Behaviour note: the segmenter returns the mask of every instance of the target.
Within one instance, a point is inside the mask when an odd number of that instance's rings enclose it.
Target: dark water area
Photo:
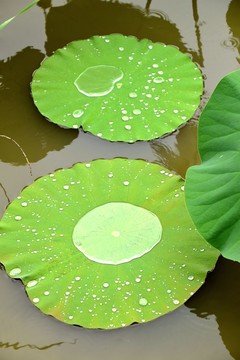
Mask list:
[[[16,19],[0,33],[0,217],[8,203],[14,199],[23,188],[39,177],[60,168],[69,167],[80,161],[90,161],[97,158],[127,157],[135,159],[140,158],[159,163],[184,177],[188,167],[200,162],[197,147],[197,128],[199,111],[183,126],[170,135],[147,142],[138,142],[134,144],[111,143],[80,131],[63,129],[45,120],[34,106],[30,93],[32,74],[44,58],[72,40],[83,39],[96,35],[119,33],[173,45],[191,56],[204,74],[205,90],[200,108],[203,106],[220,79],[229,72],[239,69],[240,57],[240,0],[181,0],[135,0],[131,1],[71,0],[41,0],[38,5]],[[30,303],[20,282],[9,279],[4,271],[0,269],[0,360],[85,359],[126,359],[191,360],[221,360],[240,359],[239,335],[240,331],[240,287],[240,264],[220,258],[214,271],[208,275],[206,282],[189,301],[174,312],[143,325],[134,325],[124,329],[107,331],[89,330],[64,324],[42,313]],[[0,22],[12,16],[29,3],[27,0],[0,0]]]

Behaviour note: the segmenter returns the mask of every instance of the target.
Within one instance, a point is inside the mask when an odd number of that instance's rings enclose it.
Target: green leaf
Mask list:
[[[178,176],[172,174],[158,165],[139,160],[132,160],[118,158],[110,160],[96,160],[90,163],[80,163],[67,170],[61,170],[39,179],[23,190],[20,196],[11,203],[0,223],[0,260],[9,275],[22,280],[29,298],[41,311],[67,323],[79,325],[89,328],[100,328],[109,329],[152,320],[173,310],[185,302],[203,283],[208,271],[212,270],[218,257],[218,252],[200,237],[193,224],[185,206],[183,180]]]
[[[117,141],[134,142],[138,140],[149,140],[173,131],[191,117],[199,104],[203,88],[202,77],[199,70],[189,57],[174,47],[152,42],[146,39],[139,41],[134,37],[117,34],[103,36],[95,36],[90,39],[72,42],[62,49],[57,50],[55,54],[45,60],[40,67],[34,74],[32,84],[32,93],[35,104],[41,113],[51,121],[61,126],[69,128],[77,128],[82,127],[84,131],[88,131],[95,135],[111,141]]]
[[[223,256],[230,259],[240,261],[240,71],[236,71],[223,78],[217,86],[200,117],[198,146],[202,161],[201,165],[192,167],[188,170],[186,180],[186,200],[188,209],[197,228],[204,238],[211,244],[220,250]]]
[[[27,6],[18,12],[16,15],[5,21],[1,24],[0,25],[0,31],[5,27],[13,20],[19,15],[20,15],[25,12],[27,11],[39,2],[39,0],[35,0],[33,1]]]

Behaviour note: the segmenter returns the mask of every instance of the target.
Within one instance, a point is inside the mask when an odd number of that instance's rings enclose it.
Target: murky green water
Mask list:
[[[197,115],[186,125],[170,136],[149,142],[140,142],[133,144],[111,143],[88,134],[71,130],[64,130],[44,120],[34,106],[30,94],[30,83],[33,71],[38,67],[43,58],[72,40],[88,38],[93,35],[120,33],[175,45],[184,52],[188,52],[199,65],[205,77],[205,93],[203,104],[222,76],[239,68],[240,56],[240,0],[154,0],[114,1],[86,0],[58,1],[42,0],[39,5],[17,19],[0,33],[0,133],[6,137],[0,137],[0,214],[4,212],[6,205],[27,185],[40,176],[62,167],[68,167],[79,161],[89,161],[99,157],[108,158],[123,156],[159,162],[183,176],[190,165],[199,162],[196,144]],[[210,274],[204,286],[183,306],[174,312],[147,324],[111,331],[91,331],[63,324],[43,314],[30,303],[20,283],[9,279],[4,272],[0,270],[0,360],[60,359],[130,359],[134,358],[166,360],[191,359],[223,360],[240,359],[239,335],[240,331],[240,292],[239,288],[240,264],[220,258],[214,272]],[[28,0],[0,0],[0,22],[11,16],[27,4]]]

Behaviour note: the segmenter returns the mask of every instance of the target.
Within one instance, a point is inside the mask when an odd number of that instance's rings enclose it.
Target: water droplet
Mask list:
[[[179,111],[180,110],[173,110],[173,112],[177,114]]]
[[[35,280],[31,280],[33,281],[29,281],[27,284],[27,287],[30,288],[35,286],[38,282]]]
[[[125,125],[125,129],[127,130],[131,130],[131,125]]]
[[[21,206],[26,207],[28,205],[27,202],[23,202],[21,205]]]
[[[78,275],[76,278],[75,276],[75,280],[78,281],[81,279]]]
[[[84,111],[80,109],[78,109],[74,111],[72,115],[73,115],[74,118],[80,118],[84,113]]]
[[[152,67],[154,68],[158,68],[160,66],[157,64],[153,64]]]
[[[141,278],[137,277],[139,278],[137,278],[134,280],[138,283],[141,282]]]
[[[123,47],[119,47],[119,51],[124,51],[124,48]]]
[[[80,127],[76,124],[75,124],[73,125],[72,126],[73,129],[78,129]]]
[[[21,269],[19,268],[14,268],[10,271],[9,275],[13,277],[14,277],[20,274],[21,273]]]
[[[128,186],[129,185],[129,181],[125,181],[122,183],[126,186]]]
[[[102,137],[102,133],[98,133],[97,135],[98,137]]]
[[[134,109],[133,112],[134,115],[140,115],[141,114],[141,110],[139,109]]]
[[[46,296],[47,296],[51,293],[49,291],[45,291],[44,294]]]
[[[36,303],[40,302],[39,301],[39,298],[33,298],[33,302]]]
[[[69,188],[69,186],[68,185],[64,185],[63,188],[64,190],[68,190]]]
[[[113,307],[112,310],[112,312],[116,312],[117,310],[117,309]]]
[[[184,186],[181,186],[181,190],[184,191]]]
[[[188,280],[192,281],[193,279],[194,281],[194,276],[188,276]]]
[[[15,220],[19,221],[23,218],[21,216],[15,216]]]
[[[129,119],[129,117],[127,116],[123,116],[122,119],[124,121],[128,121]]]
[[[173,302],[176,306],[177,305],[181,302],[178,300],[174,299]]]
[[[69,317],[69,320],[72,320],[73,318],[73,316],[71,314]]]
[[[145,306],[149,303],[148,302],[146,298],[141,298],[139,301],[139,305],[144,306]]]
[[[130,92],[129,95],[130,98],[136,98],[138,96],[136,92]]]
[[[103,286],[104,288],[108,288],[109,287],[109,283],[104,283]]]
[[[89,97],[97,97],[104,96],[110,93],[114,88],[114,84],[123,78],[123,72],[115,66],[103,65],[97,65],[88,68],[81,73],[75,81],[74,84],[80,93]]]
[[[161,77],[157,77],[153,79],[153,82],[156,83],[160,83],[164,82],[164,79]]]
[[[113,177],[113,173],[111,171],[108,175],[109,178],[112,178]]]

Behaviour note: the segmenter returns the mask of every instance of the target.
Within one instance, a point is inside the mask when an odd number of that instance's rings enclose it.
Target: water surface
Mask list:
[[[238,0],[181,0],[123,1],[79,0],[42,0],[37,6],[18,18],[0,33],[0,134],[4,135],[0,140],[0,214],[2,215],[8,203],[14,199],[23,188],[39,177],[59,168],[68,167],[79,161],[90,161],[96,158],[109,158],[120,156],[131,158],[141,158],[160,163],[184,177],[187,167],[199,162],[196,141],[198,113],[184,126],[172,135],[149,142],[138,142],[134,144],[112,143],[75,130],[64,130],[44,119],[34,106],[30,94],[30,83],[33,73],[45,56],[73,40],[85,39],[93,35],[121,33],[177,46],[181,51],[189,53],[202,70],[205,80],[205,92],[202,102],[202,107],[222,76],[239,68],[240,53],[240,4]],[[54,359],[65,360],[69,357],[73,359],[129,359],[133,358],[166,360],[191,359],[223,360],[240,359],[239,335],[240,331],[239,294],[240,265],[221,258],[203,286],[187,303],[176,311],[149,323],[112,331],[92,331],[63,324],[56,320],[43,314],[30,303],[21,284],[8,278],[4,271],[0,271],[0,360]],[[20,9],[28,4],[28,0],[0,0],[0,21],[12,16]]]

